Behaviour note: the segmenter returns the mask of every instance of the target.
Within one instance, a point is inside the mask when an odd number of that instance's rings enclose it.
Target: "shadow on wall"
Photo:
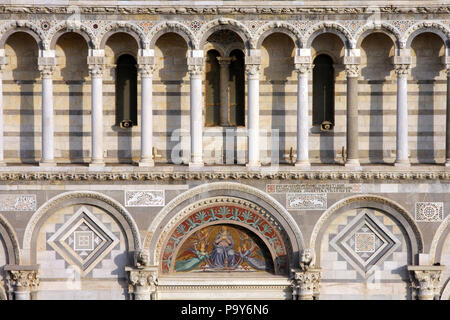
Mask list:
[[[271,159],[278,157],[280,163],[288,163],[284,155],[288,152],[286,149],[286,139],[288,135],[286,122],[288,110],[286,103],[286,97],[289,93],[286,92],[286,85],[290,76],[294,70],[294,59],[292,55],[285,55],[286,51],[292,53],[294,49],[294,44],[288,36],[283,34],[275,34],[267,37],[261,45],[267,49],[269,60],[268,66],[264,70],[264,75],[266,80],[271,86],[272,97],[271,116],[271,135],[278,131],[278,155],[271,155]],[[269,142],[266,147],[270,150],[272,149],[271,142]],[[268,141],[272,141],[272,137],[264,137]],[[275,40],[285,40],[281,42],[284,47],[280,48],[280,41]],[[296,103],[291,109],[296,110]],[[280,39],[281,37],[286,39]]]
[[[413,41],[410,49],[415,51],[416,57],[416,63],[411,72],[412,80],[418,84],[418,95],[417,102],[418,106],[417,115],[417,141],[416,150],[418,163],[436,163],[435,154],[435,137],[434,128],[436,111],[435,100],[435,91],[436,79],[439,75],[440,71],[442,67],[439,56],[439,49],[443,44],[438,36],[430,33],[417,36]]]
[[[184,79],[188,71],[186,58],[187,52],[187,46],[181,36],[173,34],[169,34],[161,37],[156,44],[160,49],[163,56],[163,65],[159,72],[159,78],[161,82],[165,87],[163,92],[155,92],[155,96],[164,95],[165,99],[165,105],[164,115],[166,120],[165,133],[160,126],[156,126],[156,131],[160,131],[165,141],[165,157],[167,162],[171,163],[179,157],[185,160],[187,155],[183,154],[181,143],[183,140],[183,134],[179,132],[182,130],[182,110],[181,101],[183,93],[182,90]],[[175,130],[179,135],[174,134],[174,139],[171,138]],[[183,48],[183,54],[179,51]],[[172,45],[176,42],[177,46]],[[173,155],[174,152],[180,153]]]
[[[369,36],[364,39],[361,45],[366,54],[367,62],[366,66],[362,68],[361,73],[363,79],[367,82],[370,89],[369,93],[370,95],[369,102],[370,106],[369,113],[369,146],[368,155],[370,163],[385,163],[385,157],[390,158],[390,150],[384,150],[384,131],[383,127],[384,123],[383,119],[384,115],[384,92],[383,88],[387,81],[393,68],[390,59],[390,53],[393,48],[393,44],[390,38],[383,34],[374,34]]]
[[[17,67],[12,72],[14,81],[19,85],[19,90],[18,94],[20,97],[19,110],[20,120],[20,145],[19,158],[22,163],[27,163],[36,164],[42,153],[35,150],[36,141],[35,122],[36,109],[35,106],[35,96],[34,87],[37,81],[41,77],[37,67],[38,47],[34,39],[30,35],[20,32],[11,36],[7,43],[13,50],[17,59]],[[17,97],[14,93],[12,97]]]
[[[83,137],[87,134],[84,130],[83,117],[83,106],[84,96],[83,87],[86,83],[86,79],[89,75],[88,67],[86,63],[88,52],[88,48],[84,40],[80,35],[74,34],[65,34],[57,42],[64,41],[60,46],[64,54],[66,61],[65,67],[61,69],[61,75],[63,83],[67,85],[68,95],[68,101],[69,133],[68,158],[71,163],[84,163]],[[66,108],[63,109],[63,117],[66,117]],[[55,105],[55,110],[61,106]],[[54,119],[58,119],[56,115]]]

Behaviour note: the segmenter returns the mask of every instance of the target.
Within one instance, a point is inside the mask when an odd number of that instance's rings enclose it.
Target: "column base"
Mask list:
[[[89,162],[89,167],[105,167],[105,162],[101,161],[94,161],[90,163]]]
[[[204,163],[200,162],[189,162],[189,168],[192,169],[197,169],[202,168],[204,167]]]
[[[248,170],[259,170],[261,166],[261,164],[258,160],[258,162],[247,163],[246,166]]]
[[[345,167],[356,168],[360,167],[360,163],[359,159],[347,159],[347,160],[344,165]]]
[[[301,161],[297,161],[294,165],[294,167],[301,169],[310,169],[311,167],[311,165],[309,161],[307,160],[299,160]]]
[[[54,161],[42,161],[42,160],[39,162],[39,166],[42,167],[54,167],[56,166],[56,162]]]
[[[154,167],[155,165],[155,164],[154,160],[141,160],[138,164],[139,167]]]
[[[407,160],[396,160],[394,164],[395,167],[410,167],[411,165],[409,161]]]

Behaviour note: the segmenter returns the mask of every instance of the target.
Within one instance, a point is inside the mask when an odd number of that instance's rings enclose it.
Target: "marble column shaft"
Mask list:
[[[202,159],[203,147],[203,106],[202,87],[203,65],[189,65],[190,79],[190,118],[191,152],[191,157],[190,166],[197,167],[203,166],[203,157]]]
[[[4,149],[5,143],[4,145],[3,118],[3,87],[2,83],[3,83],[2,79],[3,73],[3,68],[4,64],[0,64],[0,166],[5,164],[4,163]]]
[[[92,150],[91,149],[92,154],[91,165],[94,166],[104,166],[103,149],[103,93],[102,89],[103,79],[103,65],[96,64],[94,65],[90,65],[91,81],[91,106],[92,110],[91,114],[92,132],[91,136]]]
[[[246,65],[247,72],[248,94],[248,162],[247,167],[260,167],[259,146],[259,76],[260,64],[252,64],[250,65]]]
[[[152,152],[153,148],[153,143],[152,138],[153,138],[152,95],[152,74],[154,66],[155,65],[145,64],[143,65],[139,65],[139,70],[141,77],[141,156],[139,166],[154,166],[154,161]]]
[[[307,167],[310,165],[309,158],[309,138],[308,134],[309,124],[308,114],[309,102],[308,104],[309,89],[308,80],[312,65],[304,63],[296,66],[298,74],[297,103],[297,155],[296,166],[303,166]]]
[[[447,67],[447,91],[446,110],[446,162],[446,166],[450,166],[450,65],[448,66]]]
[[[231,62],[231,58],[227,58],[217,57],[220,67],[220,114],[219,112],[220,118],[220,126],[228,126],[229,124],[228,114],[229,106],[229,67]]]
[[[54,164],[54,118],[53,95],[53,81],[52,77],[53,73],[55,67],[51,65],[45,65],[40,67],[42,78],[42,142],[42,154],[41,165],[46,164]]]
[[[358,89],[359,65],[352,64],[350,65],[346,65],[347,81],[347,136],[347,156],[346,165],[359,166],[359,146],[358,111]]]
[[[410,66],[409,64],[400,64],[395,66],[397,77],[397,128],[396,151],[396,158],[395,165],[404,166],[409,166],[408,133],[408,112],[407,97],[408,93],[407,84],[407,78]]]

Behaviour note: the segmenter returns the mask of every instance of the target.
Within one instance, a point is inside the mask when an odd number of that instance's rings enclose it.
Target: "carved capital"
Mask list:
[[[231,64],[230,63],[234,60],[232,57],[217,57],[217,58],[219,65],[223,66],[227,66]]]
[[[292,284],[293,289],[293,293],[298,295],[299,300],[312,300],[315,295],[316,297],[319,293],[319,288],[321,276],[321,269],[313,269],[311,268],[304,271],[296,269],[292,270],[294,275],[294,278]]]
[[[439,294],[440,289],[440,285],[441,276],[444,269],[445,271],[445,266],[408,266],[408,271],[410,271],[412,287],[418,290],[418,294],[419,300],[434,300],[435,295]]]
[[[261,66],[260,64],[246,64],[246,70],[248,77],[248,79],[259,79],[259,75]]]
[[[308,63],[296,63],[295,66],[296,73],[297,72],[301,74],[310,73],[312,71],[313,65],[314,64]]]
[[[90,64],[88,65],[89,69],[89,72],[91,76],[91,77],[96,78],[101,78],[103,77],[104,69],[104,65],[102,64]]]
[[[51,65],[40,65],[39,68],[39,70],[41,73],[42,78],[51,78],[55,70],[55,66]]]
[[[347,77],[359,77],[360,75],[360,65],[356,64],[346,64],[345,66],[345,70]]]
[[[203,75],[204,65],[202,64],[191,64],[193,65],[188,65],[188,69],[191,76],[192,77],[199,77]]]
[[[398,77],[405,76],[407,76],[409,72],[410,68],[410,64],[395,64],[394,67],[395,67],[395,71]]]
[[[134,300],[150,300],[152,295],[156,292],[157,287],[158,283],[158,266],[147,266],[136,268],[127,267],[124,269],[128,272],[129,278],[129,283],[132,287],[132,291],[134,294]]]
[[[11,265],[7,265],[4,269],[6,272],[6,278],[8,285],[8,287],[13,288],[16,293],[20,291],[24,291],[28,292],[35,291],[39,285],[40,281],[38,273],[38,266],[29,266]]]
[[[153,64],[139,64],[138,66],[138,70],[142,78],[143,77],[152,77],[154,69],[155,69],[155,65]]]

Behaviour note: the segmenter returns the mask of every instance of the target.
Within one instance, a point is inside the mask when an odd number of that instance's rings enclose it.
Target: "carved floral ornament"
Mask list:
[[[157,244],[156,253],[161,260],[161,269],[162,273],[174,272],[174,261],[178,251],[185,239],[195,232],[209,225],[221,223],[222,224],[228,224],[239,225],[251,231],[258,236],[265,244],[270,251],[274,260],[275,272],[278,274],[286,274],[288,265],[290,245],[284,231],[279,224],[269,213],[260,207],[253,203],[242,199],[230,197],[217,197],[200,201],[184,209],[168,223]]]
[[[15,287],[32,288],[39,286],[40,282],[39,276],[37,270],[8,270],[7,280],[9,281],[11,285]]]

